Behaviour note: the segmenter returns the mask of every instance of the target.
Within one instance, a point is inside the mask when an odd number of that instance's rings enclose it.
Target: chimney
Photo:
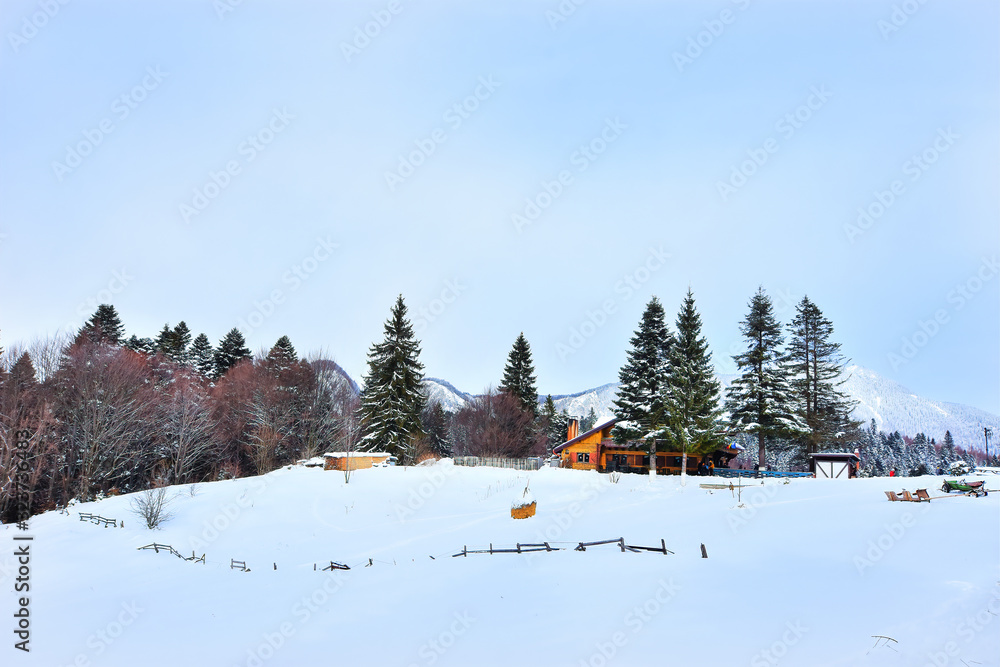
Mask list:
[[[571,440],[575,438],[579,435],[579,418],[571,417],[568,422],[567,441]]]

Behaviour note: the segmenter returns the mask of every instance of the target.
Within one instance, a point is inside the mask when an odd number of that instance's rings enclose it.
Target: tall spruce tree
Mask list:
[[[92,316],[82,327],[76,338],[75,343],[79,343],[85,340],[94,343],[102,343],[114,345],[122,344],[124,337],[124,328],[114,306],[107,304],[100,304]]]
[[[515,341],[508,357],[499,391],[509,393],[517,397],[522,408],[530,414],[533,419],[537,417],[538,409],[538,395],[530,347],[522,331]]]
[[[594,428],[597,424],[598,416],[593,406],[592,406],[586,416],[582,418],[580,428],[581,433],[587,432]]]
[[[283,334],[276,342],[267,355],[266,360],[268,367],[277,374],[292,368],[298,361],[297,353],[288,336]]]
[[[452,455],[452,448],[449,436],[450,417],[439,401],[435,401],[424,408],[421,417],[421,421],[423,429],[427,436],[427,442],[432,453],[440,457],[447,457]]]
[[[173,353],[172,358],[179,363],[187,365],[191,363],[191,359],[189,347],[192,341],[191,331],[183,320],[174,327],[172,340],[173,344]]]
[[[214,379],[220,378],[231,368],[241,361],[250,358],[250,351],[246,346],[246,342],[241,332],[235,326],[221,340],[214,354]]]
[[[789,339],[787,361],[795,404],[809,431],[802,440],[804,458],[813,453],[836,446],[842,447],[850,440],[860,423],[851,419],[850,415],[857,403],[839,389],[847,379],[842,379],[843,370],[849,361],[840,352],[841,344],[832,342],[833,325],[807,296],[803,298],[797,307],[796,315],[789,326]]]
[[[420,344],[415,338],[412,325],[407,316],[407,310],[401,294],[397,299],[385,324],[383,342],[372,345],[368,357],[368,372],[365,377],[358,413],[362,436],[358,447],[360,451],[386,451],[396,456],[403,464],[412,462],[415,452],[415,440],[424,434],[419,420],[427,398],[421,388],[423,365],[419,362]]]
[[[173,359],[176,351],[176,345],[174,331],[169,325],[165,323],[155,339],[154,344],[157,351],[167,357]]]
[[[665,312],[658,298],[653,296],[647,304],[637,329],[630,341],[631,347],[627,354],[626,362],[619,372],[620,385],[614,404],[614,413],[619,421],[612,431],[613,438],[620,443],[644,441],[651,448],[650,470],[655,473],[655,440],[662,435],[664,415],[663,393],[670,375],[669,356],[673,341],[673,337],[665,321]]]
[[[775,318],[771,301],[761,287],[749,302],[749,312],[739,328],[747,343],[747,351],[733,357],[741,375],[733,381],[728,391],[725,406],[729,413],[729,421],[732,429],[756,435],[758,442],[758,467],[765,464],[765,448],[767,440],[783,437],[799,437],[809,430],[796,411],[788,379],[788,371],[783,362],[784,356],[782,349],[783,337],[780,323]]]
[[[682,474],[686,473],[688,453],[706,454],[725,444],[724,431],[721,423],[720,386],[715,376],[707,341],[701,334],[701,319],[696,309],[693,294],[689,288],[676,320],[676,334],[669,354],[670,374],[664,390],[665,422],[665,438],[673,450],[682,452]]]
[[[555,407],[554,402],[550,394],[546,398],[541,409],[539,417],[539,425],[546,437],[546,453],[551,456],[552,449],[566,441],[567,436],[569,416],[564,413],[558,413]]]
[[[199,373],[205,377],[212,377],[215,369],[214,352],[207,335],[201,333],[193,341],[190,351],[191,364]]]

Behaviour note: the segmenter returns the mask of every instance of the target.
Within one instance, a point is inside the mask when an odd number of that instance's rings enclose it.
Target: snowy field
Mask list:
[[[529,472],[484,468],[456,468],[447,461],[428,466],[357,471],[346,486],[343,473],[299,466],[256,478],[171,488],[173,517],[158,530],[149,530],[130,512],[128,495],[33,517],[27,534],[3,525],[5,547],[1,563],[7,623],[3,665],[311,666],[316,665],[751,665],[1000,665],[1000,491],[983,498],[956,496],[927,503],[888,503],[884,491],[923,488],[940,497],[941,477],[895,479],[759,481],[742,491],[742,506],[731,491],[698,488],[707,479],[622,475],[617,484],[597,473],[551,469]],[[11,647],[15,535],[31,535],[31,651],[27,655]],[[526,554],[476,554],[454,558],[462,549],[504,548],[545,541],[567,550]],[[633,545],[658,546],[662,538],[673,554],[623,552],[614,544],[573,551],[575,543],[620,538]],[[508,512],[527,484],[537,503],[537,516],[515,522]],[[136,548],[154,542],[171,545],[186,556],[207,554],[205,564]],[[125,521],[123,528],[107,528],[78,520],[81,511]],[[231,569],[231,558],[247,562],[249,573]],[[352,569],[322,571],[334,560]],[[1000,477],[992,476],[987,488],[1000,489]]]

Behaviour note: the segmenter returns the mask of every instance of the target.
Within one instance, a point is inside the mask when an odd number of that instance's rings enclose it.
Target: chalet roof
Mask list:
[[[817,453],[808,454],[812,458],[834,460],[853,460],[860,461],[860,456],[854,453],[846,452],[821,452]]]
[[[343,458],[348,457],[352,458],[359,457],[387,458],[391,455],[387,452],[364,452],[352,451],[350,452],[330,452],[324,453],[323,457],[338,458]]]
[[[567,441],[553,449],[553,453],[558,453],[567,447],[577,443],[581,441],[585,438],[589,437],[605,429],[614,426],[619,419],[615,418],[596,426],[590,430],[572,439]]]

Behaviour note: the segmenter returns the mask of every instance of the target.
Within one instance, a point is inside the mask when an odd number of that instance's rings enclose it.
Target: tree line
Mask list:
[[[331,360],[300,358],[288,337],[283,335],[268,352],[252,357],[239,330],[233,329],[213,348],[203,334],[193,338],[185,322],[164,329],[155,340],[125,337],[124,328],[113,306],[102,305],[71,340],[52,339],[35,343],[30,349],[15,347],[2,357],[11,361],[0,368],[0,470],[13,472],[15,431],[30,432],[27,450],[31,503],[34,513],[63,504],[72,498],[87,500],[106,494],[123,493],[159,486],[260,474],[321,452],[332,443],[350,437],[358,398],[346,375]],[[6,473],[0,481],[0,515],[6,522],[14,518],[15,476]]]
[[[102,494],[263,473],[330,450],[387,451],[405,465],[430,456],[471,455],[505,457],[545,456],[565,440],[570,416],[556,410],[551,396],[540,402],[530,346],[522,331],[513,343],[498,387],[489,387],[452,415],[427,397],[419,348],[404,301],[399,295],[385,324],[383,340],[372,345],[361,392],[335,363],[318,355],[302,359],[286,335],[268,350],[252,356],[241,333],[234,327],[213,347],[205,333],[194,337],[186,323],[166,324],[155,338],[128,337],[114,307],[103,303],[71,340],[49,339],[0,353],[0,469],[7,472],[0,482],[0,518],[14,518],[14,432],[29,431],[28,453],[32,506],[41,511],[76,498],[89,500]],[[832,338],[833,325],[806,296],[786,328],[777,321],[768,294],[758,288],[739,327],[746,347],[733,358],[740,372],[725,393],[716,378],[692,291],[687,291],[671,331],[658,297],[648,301],[619,373],[620,387],[614,403],[616,441],[641,449],[682,452],[697,457],[736,440],[748,449],[736,461],[744,466],[804,467],[810,454],[827,449],[860,449],[867,474],[914,474],[969,455],[955,447],[948,433],[942,446],[920,434],[914,439],[861,427],[849,417],[855,404],[840,390],[847,361]],[[593,409],[581,421],[581,434],[597,424]]]

